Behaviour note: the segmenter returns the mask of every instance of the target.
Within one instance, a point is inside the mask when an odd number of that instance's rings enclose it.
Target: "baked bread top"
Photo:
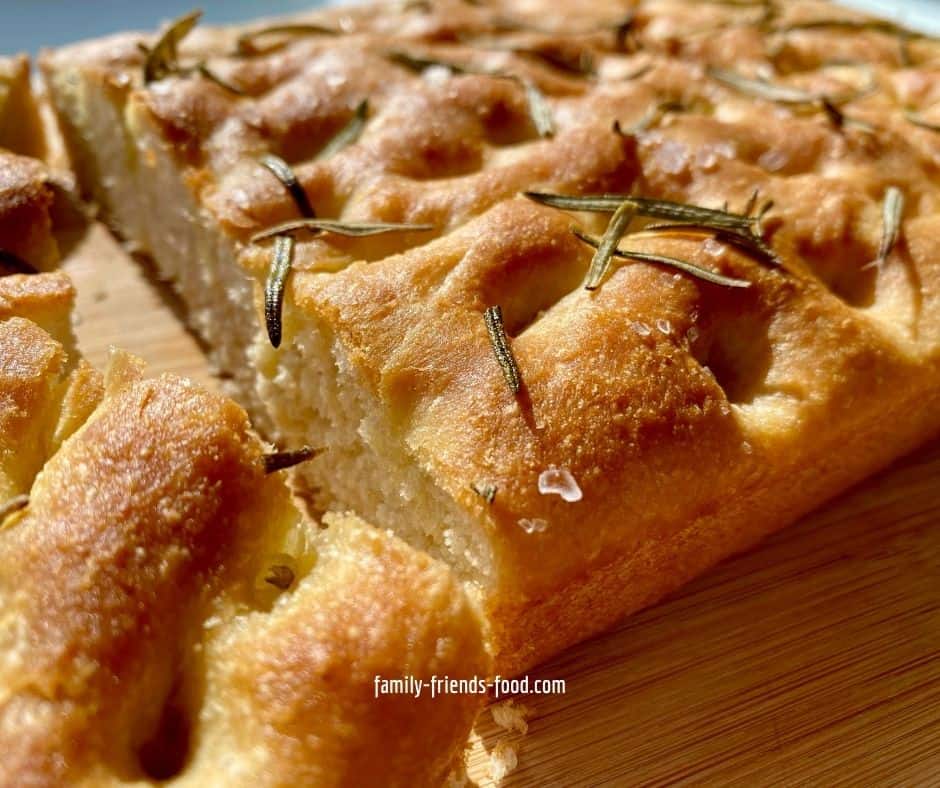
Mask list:
[[[141,382],[135,363],[121,359],[111,373],[106,397],[87,424],[48,461],[32,486],[28,507],[7,516],[0,532],[0,597],[3,611],[0,644],[0,784],[106,784],[175,777],[192,784],[436,785],[458,758],[480,701],[472,695],[417,699],[409,695],[375,697],[374,677],[486,675],[490,663],[482,646],[478,617],[447,568],[354,518],[335,515],[321,534],[302,527],[281,480],[265,475],[260,442],[251,432],[244,412],[233,403],[171,376]]]
[[[107,785],[175,779],[193,785],[439,785],[459,760],[483,697],[471,694],[416,698],[410,694],[376,696],[375,678],[486,677],[492,668],[477,612],[448,568],[350,515],[333,515],[321,530],[300,517],[270,453],[237,404],[171,375],[144,381],[141,361],[116,351],[104,378],[77,353],[71,327],[74,287],[65,273],[12,273],[57,263],[47,169],[34,159],[0,151],[0,343],[0,753],[0,785]]]
[[[433,229],[362,238],[297,233],[284,310],[284,345],[302,316],[338,342],[418,464],[480,524],[493,551],[486,583],[500,587],[500,604],[521,610],[656,540],[678,538],[686,524],[720,509],[727,520],[802,511],[819,501],[788,492],[787,479],[853,478],[847,467],[872,468],[883,450],[873,441],[859,456],[834,461],[844,441],[917,402],[934,414],[940,357],[940,210],[937,191],[940,47],[937,42],[824,3],[695,3],[678,0],[562,6],[547,2],[465,3],[455,1],[340,10],[289,21],[309,27],[256,35],[264,27],[194,31],[182,40],[180,66],[145,84],[140,42],[152,48],[156,39],[131,33],[49,54],[47,68],[77,67],[120,97],[127,127],[139,145],[170,149],[208,217],[239,245],[242,263],[261,283],[271,267],[273,242],[251,237],[306,210],[339,221],[429,224]],[[755,191],[774,208],[747,226],[771,251],[758,254],[718,231],[672,227],[627,235],[622,245],[635,252],[668,256],[748,284],[732,289],[659,265],[618,261],[593,292],[580,287],[594,251],[571,232],[571,225],[600,236],[610,215],[562,212],[519,195],[526,190],[565,195],[616,193],[729,211],[742,221],[751,211]],[[517,393],[507,387],[482,315],[499,304],[521,384]],[[273,153],[290,165],[309,208],[260,162]],[[318,156],[352,120],[366,100],[365,125],[336,153]],[[540,491],[539,478],[564,469],[569,498]],[[491,502],[472,489],[496,488]]]

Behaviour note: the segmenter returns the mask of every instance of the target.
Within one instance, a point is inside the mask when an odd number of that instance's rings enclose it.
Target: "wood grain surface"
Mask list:
[[[484,712],[470,756],[470,776],[481,785],[491,785],[489,754],[501,739],[518,749],[518,766],[504,786],[618,786],[679,783],[757,785],[940,785],[940,442],[934,442],[750,553],[728,561],[668,601],[623,622],[615,631],[571,649],[530,676],[566,680],[565,695],[517,698],[533,710],[527,735],[504,732]],[[111,344],[142,354],[153,372],[173,371],[216,387],[199,344],[181,326],[171,293],[128,256],[101,225],[95,225],[71,247],[65,267],[78,284],[79,344],[94,363],[102,365]]]

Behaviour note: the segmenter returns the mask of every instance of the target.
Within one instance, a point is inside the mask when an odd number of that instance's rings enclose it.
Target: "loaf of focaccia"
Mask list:
[[[826,3],[660,1],[563,4],[543,0],[443,1],[348,8],[236,29],[202,29],[188,16],[159,34],[125,34],[48,53],[42,65],[83,182],[119,232],[152,255],[162,273],[175,280],[192,320],[261,427],[279,440],[327,447],[299,473],[319,507],[352,510],[451,564],[486,609],[500,670],[517,671],[651,603],[722,558],[751,545],[935,433],[940,425],[940,204],[937,190],[940,50],[936,41]]]

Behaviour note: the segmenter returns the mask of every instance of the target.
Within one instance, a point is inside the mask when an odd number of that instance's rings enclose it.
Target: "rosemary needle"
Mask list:
[[[552,111],[545,96],[535,83],[528,79],[522,79],[522,85],[525,90],[525,97],[529,107],[529,113],[540,137],[553,137],[555,133],[555,120],[552,116]]]
[[[264,454],[263,456],[264,472],[268,474],[287,469],[308,461],[325,451],[321,448],[315,448],[307,446],[298,450],[280,451]]]
[[[292,37],[316,35],[336,36],[340,34],[337,30],[316,24],[285,24],[266,27],[243,34],[236,40],[236,54],[244,56],[262,54],[280,48],[275,44],[267,48],[260,48],[257,44],[258,40],[266,37],[279,36]]]
[[[195,67],[195,71],[203,77],[224,89],[236,95],[243,96],[247,94],[242,89],[225,80],[209,68],[205,62],[201,61]]]
[[[616,210],[612,216],[604,234],[597,246],[584,282],[585,289],[591,291],[597,289],[605,275],[610,265],[612,256],[636,214],[634,206],[625,201]]]
[[[445,68],[457,75],[474,75],[511,80],[521,85],[524,90],[528,111],[539,137],[552,137],[555,132],[555,125],[550,106],[543,93],[532,80],[514,74],[496,70],[488,70],[434,58],[417,55],[398,50],[390,50],[385,53],[385,57],[396,64],[418,73],[435,66]]]
[[[493,484],[482,482],[474,482],[470,484],[471,490],[483,499],[488,504],[492,504],[495,498],[498,488]]]
[[[29,495],[22,495],[18,495],[0,505],[0,523],[2,523],[6,518],[29,505]]]
[[[144,84],[163,79],[178,69],[178,47],[180,43],[197,25],[202,15],[202,10],[194,10],[174,20],[167,28],[152,48],[147,49],[143,68]]]
[[[290,165],[280,157],[272,154],[267,154],[261,158],[260,163],[274,175],[284,186],[290,194],[302,216],[306,218],[313,218],[315,214],[304,189]]]
[[[276,239],[272,261],[265,287],[264,304],[266,327],[270,342],[274,348],[279,348],[282,337],[282,315],[284,295],[286,280],[291,267],[295,241],[291,235],[279,235]]]
[[[620,258],[664,265],[681,271],[704,281],[723,286],[743,289],[751,287],[751,282],[724,276],[702,267],[680,259],[667,256],[616,248],[612,252],[612,256]],[[572,228],[575,235],[585,243],[596,248],[600,247],[602,240],[585,233],[577,228]]]
[[[935,132],[940,132],[940,124],[929,122],[916,113],[910,110],[905,110],[904,114],[906,119],[912,124],[918,127],[926,129]]]
[[[521,379],[517,364],[509,346],[503,322],[501,306],[495,305],[487,308],[484,313],[484,319],[494,353],[503,373],[505,380],[513,395],[517,395],[521,386]]]
[[[349,222],[338,220],[308,218],[293,220],[279,224],[261,231],[252,236],[250,240],[254,243],[275,236],[306,230],[314,233],[327,232],[350,237],[360,237],[399,232],[425,232],[435,229],[434,225],[428,224]]]
[[[880,270],[886,262],[888,257],[896,244],[900,234],[901,224],[905,203],[905,198],[903,192],[895,186],[890,186],[886,189],[883,206],[883,230],[877,258],[866,267],[876,267]]]
[[[337,153],[344,148],[356,142],[365,126],[369,111],[368,100],[364,99],[357,106],[352,117],[327,143],[316,156],[317,159],[325,159]]]
[[[555,124],[550,107],[544,95],[535,83],[527,79],[521,79],[523,86],[530,115],[539,136],[544,138],[555,136]]]

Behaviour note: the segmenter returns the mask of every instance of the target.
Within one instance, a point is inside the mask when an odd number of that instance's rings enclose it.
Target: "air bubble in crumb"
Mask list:
[[[647,324],[640,322],[635,321],[631,323],[631,328],[639,335],[645,337],[651,335],[651,330]]]
[[[497,785],[518,766],[518,753],[517,746],[505,739],[501,739],[496,744],[490,754],[490,774],[491,778]]]
[[[549,524],[546,520],[539,518],[523,518],[518,520],[519,525],[527,534],[537,533],[541,533],[547,530]]]
[[[527,717],[532,716],[533,710],[523,705],[516,705],[514,700],[510,700],[492,705],[490,709],[495,724],[504,730],[517,732],[524,735],[528,732]]]
[[[541,495],[557,494],[568,503],[579,502],[583,498],[583,493],[574,477],[567,469],[552,467],[540,473],[538,480],[538,489]]]
[[[656,328],[663,334],[667,336],[671,334],[672,328],[670,321],[663,319],[658,319],[656,322]]]

